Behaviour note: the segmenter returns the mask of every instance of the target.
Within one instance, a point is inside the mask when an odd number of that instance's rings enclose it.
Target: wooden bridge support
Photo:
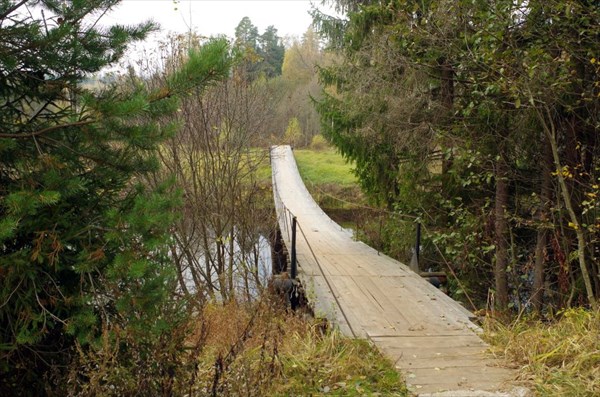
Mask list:
[[[286,272],[288,267],[287,265],[288,257],[287,250],[283,241],[281,231],[278,225],[275,231],[271,233],[270,245],[271,247],[271,254],[272,274],[277,275],[281,273]]]
[[[296,234],[297,224],[297,219],[294,217],[292,221],[292,232],[291,255],[288,255],[288,250],[283,240],[281,231],[279,225],[271,237],[271,252],[272,272],[273,276],[271,281],[271,285],[275,293],[283,297],[287,305],[293,310],[303,307],[307,307],[307,300],[301,283],[297,276]]]

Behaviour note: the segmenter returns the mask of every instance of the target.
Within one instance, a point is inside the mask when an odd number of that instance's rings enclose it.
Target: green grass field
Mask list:
[[[324,185],[335,184],[341,187],[357,186],[357,180],[352,171],[352,164],[347,163],[345,159],[333,149],[326,149],[321,151],[317,151],[305,149],[295,149],[294,153],[298,166],[301,175],[306,184]]]
[[[335,185],[341,188],[346,188],[358,186],[358,182],[356,177],[352,171],[352,165],[346,162],[344,158],[333,149],[327,149],[318,151],[307,149],[295,149],[294,154],[301,176],[307,186],[314,185],[320,186],[327,185]],[[264,160],[261,164],[256,174],[258,180],[264,183],[270,183],[271,179],[271,168],[268,160]],[[265,156],[265,153],[261,150],[255,150],[255,156]]]

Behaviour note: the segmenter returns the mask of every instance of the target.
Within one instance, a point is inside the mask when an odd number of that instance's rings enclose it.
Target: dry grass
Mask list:
[[[204,321],[190,341],[202,339],[204,347],[197,352],[198,372],[195,389],[196,395],[235,395],[254,396],[329,395],[360,396],[365,395],[406,396],[406,390],[401,378],[390,362],[366,342],[348,339],[337,332],[323,329],[323,323],[287,312],[270,299],[253,306],[242,306],[235,304],[207,306],[203,314]]]
[[[521,375],[524,380],[532,384],[541,396],[600,396],[600,313],[579,309],[573,309],[562,312],[555,321],[545,322],[537,320],[519,320],[510,326],[505,326],[489,318],[485,324],[486,338],[494,347],[495,352],[521,367]]]
[[[365,341],[346,339],[336,331],[327,333],[323,335],[313,327],[303,334],[296,333],[287,338],[282,353],[283,372],[282,380],[273,389],[274,395],[298,395],[321,394],[345,396],[407,396],[407,391],[398,373],[388,361],[372,346]]]

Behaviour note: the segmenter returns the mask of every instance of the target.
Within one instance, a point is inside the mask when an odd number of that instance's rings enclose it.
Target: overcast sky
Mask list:
[[[303,0],[183,0],[179,1],[167,0],[124,0],[121,5],[102,19],[103,23],[108,25],[116,23],[131,24],[150,19],[158,21],[164,31],[186,32],[191,27],[200,34],[207,36],[221,34],[233,37],[235,28],[244,16],[248,16],[261,34],[268,25],[274,25],[278,30],[279,36],[294,35],[301,36],[307,29],[311,23],[311,18],[308,12],[311,8],[311,1]]]

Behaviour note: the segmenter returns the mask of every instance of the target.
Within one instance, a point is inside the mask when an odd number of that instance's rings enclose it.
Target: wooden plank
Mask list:
[[[480,382],[491,383],[497,383],[501,384],[510,380],[510,375],[511,371],[505,368],[485,366],[474,366],[464,367],[451,367],[441,368],[441,367],[406,370],[407,383],[411,379],[411,384],[417,384],[426,385],[430,384],[439,385],[443,383],[454,383],[459,386],[468,387],[468,383],[476,383]],[[411,373],[414,377],[410,377]]]
[[[302,282],[311,305],[317,318],[326,318],[331,322],[333,327],[339,329],[344,335],[353,336],[352,328],[344,315],[340,310],[335,299],[323,277],[321,276],[312,276],[308,277],[299,273],[299,277]]]
[[[407,386],[415,395],[420,396],[435,397],[439,395],[435,393],[442,393],[441,396],[458,397],[465,397],[500,396],[505,397],[508,395],[504,393],[499,394],[500,391],[511,389],[510,384],[493,382],[488,382],[484,380],[478,381],[458,381],[449,383],[444,381],[434,384],[413,384],[410,379],[407,379]],[[445,392],[452,392],[449,394],[442,394]],[[488,393],[483,395],[482,391]]]
[[[430,359],[424,359],[403,355],[395,361],[396,365],[403,369],[405,373],[419,369],[433,369],[437,368],[443,370],[450,368],[480,368],[482,363],[480,355],[474,355],[467,357],[456,357],[447,356],[433,357]],[[492,366],[491,362],[487,366]]]
[[[372,306],[368,301],[368,297],[364,295],[351,276],[331,276],[331,280],[339,294],[338,297],[343,307],[346,312],[351,312],[356,320],[354,328],[360,331],[365,338],[367,333],[372,330],[385,330],[390,325],[377,309]]]
[[[363,253],[361,252],[354,254],[348,254],[341,256],[338,254],[337,256],[359,268],[360,272],[356,274],[358,275],[373,276],[385,278],[386,277],[405,276],[409,275],[407,271],[401,268],[398,264],[389,263],[384,260],[383,261],[381,256],[376,256],[374,257],[372,252]]]
[[[487,349],[489,346],[474,334],[470,333],[466,333],[461,335],[424,335],[383,337],[376,335],[369,335],[369,338],[375,343],[384,347],[393,347],[395,346],[403,348],[454,348],[458,349],[466,347],[477,347],[482,349],[482,351]]]

